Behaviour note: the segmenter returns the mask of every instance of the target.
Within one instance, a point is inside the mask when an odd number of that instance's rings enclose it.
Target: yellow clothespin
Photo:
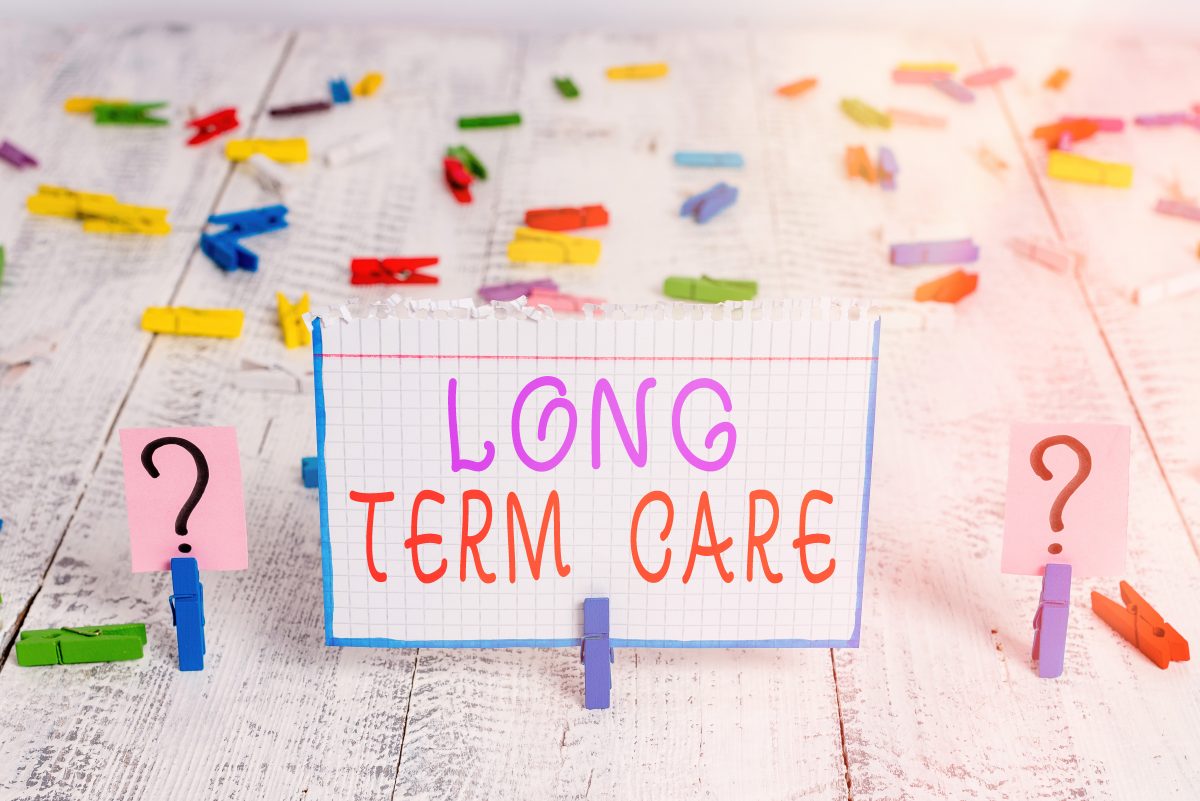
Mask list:
[[[106,105],[126,103],[128,101],[124,99],[93,97],[82,97],[78,96],[68,98],[64,103],[64,110],[70,113],[77,113],[92,114],[96,105]]]
[[[1061,150],[1051,150],[1047,164],[1047,175],[1052,178],[1083,183],[1102,185],[1120,188],[1127,188],[1132,184],[1133,165],[1098,161]]]
[[[226,154],[229,161],[239,162],[247,160],[254,154],[259,153],[279,163],[302,163],[308,160],[307,140],[302,138],[273,140],[261,139],[230,140],[226,146]]]
[[[231,338],[238,338],[241,333],[244,317],[243,311],[239,309],[199,309],[184,307],[148,307],[144,311],[141,323],[143,329],[154,333]]]
[[[48,185],[40,185],[36,194],[30,196],[27,200],[27,208],[31,213],[43,215],[76,218],[83,216],[83,209],[108,207],[117,203],[116,196],[79,192],[67,188]]]
[[[953,73],[957,71],[957,64],[950,62],[905,62],[898,65],[896,70],[906,72],[934,72]]]
[[[577,237],[544,230],[521,227],[516,230],[513,240],[508,244],[508,256],[511,261],[520,262],[539,262],[561,264],[594,264],[598,261],[601,250],[601,242],[596,239]]]
[[[280,325],[282,330],[286,347],[290,349],[311,344],[311,333],[305,324],[302,315],[310,310],[310,299],[308,293],[304,293],[296,303],[292,304],[282,292],[276,294],[277,300]]]
[[[357,83],[353,86],[352,93],[357,96],[370,96],[376,93],[381,86],[383,81],[383,75],[378,72],[369,72]]]
[[[611,80],[637,80],[659,78],[668,75],[669,67],[665,62],[628,65],[608,68],[606,72],[606,77]]]
[[[160,208],[142,207],[121,203],[115,203],[90,212],[84,207],[84,231],[95,233],[130,233],[164,235],[172,230],[166,219],[169,210]]]

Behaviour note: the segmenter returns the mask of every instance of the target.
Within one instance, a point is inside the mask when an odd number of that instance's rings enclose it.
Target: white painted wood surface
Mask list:
[[[46,166],[0,183],[0,232],[10,257],[0,295],[0,354],[43,337],[56,347],[27,365],[0,366],[0,518],[0,645],[7,649],[18,628],[146,620],[151,641],[141,661],[26,670],[10,655],[0,668],[0,799],[310,798],[1189,799],[1200,796],[1200,679],[1190,663],[1161,672],[1091,614],[1086,597],[1093,586],[1115,596],[1117,579],[1076,582],[1065,676],[1039,680],[1028,659],[1039,581],[998,574],[1008,422],[1033,419],[1110,420],[1133,425],[1129,578],[1186,635],[1200,633],[1200,576],[1194,544],[1199,500],[1195,296],[1148,310],[1130,306],[1114,288],[1188,263],[1197,236],[1149,211],[1163,174],[1198,188],[1195,131],[1126,133],[1098,151],[1139,164],[1134,191],[1046,184],[1028,129],[1061,113],[1134,113],[1175,108],[1200,49],[1145,41],[982,40],[829,31],[527,38],[374,28],[298,32],[148,26],[77,32],[8,28],[0,32],[0,67],[20,91],[0,108],[0,134],[28,146]],[[483,282],[543,272],[508,265],[503,249],[528,206],[605,202],[613,216],[600,266],[553,271],[566,289],[622,301],[654,300],[664,274],[758,277],[765,297],[852,293],[887,303],[862,648],[856,651],[630,651],[617,654],[612,711],[582,710],[582,674],[572,649],[475,651],[330,649],[323,646],[316,498],[299,484],[299,457],[315,452],[311,394],[242,389],[238,376],[248,362],[311,372],[309,356],[281,345],[273,293],[311,291],[315,305],[388,293],[346,283],[351,256],[434,253],[442,257],[437,297],[463,297]],[[166,575],[130,575],[116,427],[224,423],[238,426],[251,535],[249,572],[207,575],[209,667],[200,675],[177,672]],[[194,249],[203,215],[272,202],[247,175],[224,164],[220,144],[185,150],[180,130],[105,130],[59,111],[63,96],[90,93],[164,98],[199,111],[236,103],[247,123],[261,107],[321,96],[329,76],[385,72],[382,95],[315,118],[252,120],[261,136],[308,135],[314,152],[362,130],[385,126],[398,140],[393,150],[335,170],[316,162],[292,169],[290,229],[254,239],[260,272],[224,275]],[[26,217],[22,201],[38,182],[57,182],[171,208],[175,233],[163,239],[85,236],[73,222]],[[923,233],[956,231],[983,244],[980,291],[953,309],[912,307],[912,287],[942,271],[887,267],[886,242]],[[898,60],[948,58],[970,69],[987,57],[1016,66],[1018,79],[964,107],[923,88],[892,86],[887,73]],[[245,308],[246,333],[236,342],[148,336],[135,327],[142,306],[171,303]],[[841,96],[948,115],[949,129],[860,130],[836,111]],[[1066,236],[1089,257],[1078,280],[1014,258],[1002,245],[1012,234]],[[842,177],[843,147],[888,143],[903,170],[892,195]],[[461,208],[440,185],[441,150],[465,140],[493,172]],[[705,227],[675,217],[682,198],[724,178],[743,191],[736,207]],[[678,170],[668,163],[673,149],[740,149],[748,160],[743,171]],[[603,66],[661,58],[672,63],[671,78],[642,84],[606,84]],[[458,114],[522,111],[521,128],[459,133]],[[812,73],[822,85],[802,99],[775,98],[773,87]],[[1077,71],[1067,93],[1049,96],[1040,81],[1059,62]],[[574,75],[584,97],[567,104],[549,82],[560,71]],[[1010,165],[995,176],[973,154],[982,143]]]

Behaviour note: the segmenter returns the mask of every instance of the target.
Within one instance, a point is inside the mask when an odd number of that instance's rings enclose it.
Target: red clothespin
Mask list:
[[[591,205],[575,208],[549,208],[528,210],[525,215],[525,222],[528,227],[544,230],[559,231],[573,230],[583,228],[605,226],[609,221],[608,211],[601,205]]]
[[[424,273],[425,268],[438,264],[439,257],[411,257],[407,258],[356,258],[351,261],[351,284],[436,284],[440,281],[437,276]]]
[[[443,161],[445,178],[448,186],[456,199],[460,203],[469,203],[473,200],[469,188],[473,179],[469,172],[459,160],[446,156]]]
[[[1105,622],[1135,646],[1161,669],[1166,669],[1172,661],[1188,661],[1190,657],[1188,642],[1156,612],[1128,583],[1121,581],[1119,587],[1124,607],[1095,591],[1091,595],[1092,610]]]
[[[238,128],[238,123],[235,107],[228,107],[217,111],[209,115],[191,120],[186,125],[197,129],[195,134],[188,140],[187,145],[192,146],[206,142],[225,132]]]

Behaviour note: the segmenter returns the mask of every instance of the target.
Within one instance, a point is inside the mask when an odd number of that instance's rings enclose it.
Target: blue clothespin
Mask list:
[[[307,488],[315,488],[319,486],[317,457],[302,457],[301,467],[303,484]]]
[[[610,642],[609,629],[609,598],[586,598],[583,605],[584,630],[581,646],[581,660],[584,666],[585,692],[585,709],[606,709],[610,707],[611,681],[611,665],[615,658]]]
[[[340,77],[329,81],[329,86],[333,102],[338,104],[351,102],[351,91],[344,77]]]
[[[224,230],[213,234],[205,233],[200,236],[201,251],[226,272],[241,270],[256,271],[258,266],[258,256],[240,243],[241,238],[283,229],[289,225],[286,220],[287,208],[281,204],[256,209],[209,216],[209,224],[228,226]]]
[[[179,665],[180,671],[198,671],[203,669],[205,649],[204,630],[203,589],[199,579],[198,563],[194,557],[177,557],[171,559],[172,588],[173,592],[169,599],[173,615],[173,623],[177,631]]]
[[[1038,664],[1038,675],[1043,678],[1056,678],[1062,674],[1064,662],[1070,598],[1071,566],[1067,564],[1046,564],[1039,606],[1034,621],[1035,634],[1032,657]]]
[[[705,223],[722,211],[735,203],[738,196],[738,189],[721,182],[704,192],[688,198],[681,208],[681,216],[689,216],[694,218],[697,223]]]

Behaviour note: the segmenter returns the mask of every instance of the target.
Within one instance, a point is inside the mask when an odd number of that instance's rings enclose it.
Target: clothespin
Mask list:
[[[1200,222],[1200,206],[1190,203],[1167,199],[1160,199],[1155,206],[1155,211],[1162,214]]]
[[[593,265],[598,262],[601,252],[601,242],[596,239],[571,236],[555,232],[523,227],[516,229],[513,240],[508,245],[507,255],[511,262],[538,262],[562,264]]]
[[[446,182],[456,200],[460,203],[465,204],[473,202],[469,187],[473,179],[463,164],[455,158],[445,157],[443,160],[444,174]]]
[[[1038,610],[1033,623],[1035,634],[1031,658],[1038,663],[1038,675],[1043,678],[1055,678],[1061,675],[1063,669],[1069,613],[1071,570],[1070,564],[1046,564]]]
[[[606,77],[610,80],[644,80],[665,77],[669,71],[668,64],[662,62],[618,66],[606,69]]]
[[[35,158],[22,150],[8,140],[4,140],[0,145],[0,158],[7,162],[18,170],[39,166]]]
[[[1048,148],[1052,149],[1059,148],[1063,136],[1069,136],[1071,141],[1076,142],[1088,139],[1095,135],[1100,129],[1100,125],[1096,122],[1089,119],[1080,118],[1063,119],[1055,123],[1040,126],[1033,131],[1034,138],[1043,140]]]
[[[276,294],[279,320],[286,347],[290,349],[311,344],[311,332],[304,323],[303,315],[310,310],[310,299],[308,293],[304,293],[294,305],[282,292]]]
[[[456,145],[447,148],[446,156],[457,161],[472,175],[481,180],[487,180],[487,171],[485,167],[475,154],[468,148],[464,145]]]
[[[140,659],[143,655],[143,648],[147,640],[145,624],[129,624],[79,627],[21,631],[16,647],[17,664],[21,666],[37,666],[107,662]]]
[[[525,224],[529,227],[543,230],[562,231],[605,226],[610,222],[608,212],[603,205],[589,205],[580,207],[533,209],[525,213]]]
[[[526,297],[537,291],[554,292],[558,290],[558,284],[551,279],[538,279],[540,280],[515,282],[504,284],[492,285],[480,287],[478,293],[485,301],[494,302],[510,302],[522,297]]]
[[[1071,77],[1070,71],[1064,68],[1058,68],[1044,81],[1044,86],[1049,89],[1060,91]]]
[[[269,193],[282,196],[290,184],[292,175],[288,166],[280,164],[259,153],[255,153],[248,159],[238,165],[240,169],[248,173],[263,190]]]
[[[351,261],[351,284],[436,284],[440,281],[437,276],[425,273],[425,269],[439,263],[439,257],[412,257],[402,258],[356,258]]]
[[[130,233],[164,235],[172,230],[166,219],[168,213],[166,209],[143,207],[120,203],[114,203],[101,210],[96,210],[90,213],[85,210],[83,229],[88,232],[99,233]]]
[[[840,107],[844,114],[865,127],[878,127],[889,130],[892,124],[890,116],[878,110],[857,98],[845,98],[840,102]]]
[[[199,576],[197,560],[193,557],[175,557],[171,560],[172,592],[169,602],[177,635],[179,666],[180,671],[194,671],[203,670],[205,653],[203,589]]]
[[[152,333],[227,338],[236,338],[240,336],[244,319],[244,312],[239,309],[202,309],[183,307],[148,307],[144,311],[141,321],[141,328]]]
[[[209,216],[208,223],[228,226],[225,230],[215,234],[203,233],[200,238],[201,251],[226,272],[240,270],[257,271],[258,256],[240,244],[242,238],[286,228],[287,207],[281,204],[256,209]]]
[[[999,176],[1008,168],[1008,164],[985,145],[981,144],[976,151],[975,155],[980,165],[993,174]]]
[[[308,158],[307,140],[302,138],[276,140],[260,139],[232,140],[226,143],[226,156],[231,161],[238,162],[246,160],[255,153],[260,153],[268,158],[281,163],[299,163],[306,162]]]
[[[502,114],[458,118],[458,128],[465,129],[503,127],[521,124],[521,115],[515,112]]]
[[[973,73],[963,78],[962,83],[967,87],[976,88],[990,86],[1013,77],[1016,72],[1010,67],[1004,66],[991,67]]]
[[[954,272],[918,286],[914,295],[914,299],[919,302],[935,301],[945,303],[956,303],[964,297],[974,292],[978,283],[978,274],[968,273],[960,269]]]
[[[1185,112],[1171,112],[1169,113],[1157,113],[1153,114],[1137,115],[1134,120],[1135,125],[1142,127],[1165,127],[1174,125],[1187,123],[1191,121],[1192,116]]]
[[[1120,132],[1124,130],[1125,124],[1121,118],[1101,117],[1073,117],[1069,116],[1061,118],[1060,122],[1065,123],[1075,123],[1083,121],[1092,123],[1096,126],[1098,131],[1105,132]]]
[[[795,97],[803,94],[815,87],[818,82],[816,78],[806,78],[781,86],[776,89],[776,94],[786,97]]]
[[[581,645],[581,661],[584,667],[585,695],[585,709],[608,709],[612,703],[610,699],[612,683],[611,665],[616,659],[611,645],[609,621],[609,598],[586,598],[583,605],[584,624]]]
[[[317,457],[312,456],[310,457],[302,457],[301,463],[302,483],[307,488],[315,488],[319,486],[319,474]]]
[[[895,70],[911,72],[927,72],[951,74],[957,72],[957,64],[952,62],[905,62],[898,64]]]
[[[880,187],[887,191],[893,191],[896,187],[896,176],[899,170],[895,157],[890,148],[881,145],[878,153],[877,166]]]
[[[890,264],[898,266],[933,265],[939,264],[970,263],[978,260],[980,251],[978,246],[970,238],[961,240],[903,243],[890,245]]]
[[[92,114],[97,105],[118,105],[127,103],[129,101],[119,98],[83,97],[70,97],[64,103],[64,110],[70,113],[75,113]]]
[[[912,125],[924,127],[943,128],[948,123],[945,117],[908,110],[895,108],[888,108],[885,113],[894,123]]]
[[[943,71],[895,69],[892,73],[893,83],[909,85],[915,84],[920,85],[929,85],[941,80],[951,79],[951,73]]]
[[[756,281],[748,280],[721,280],[702,275],[698,278],[679,276],[668,277],[664,282],[663,291],[667,297],[694,302],[717,303],[728,301],[744,301],[753,300],[757,293],[758,286]]]
[[[974,93],[969,89],[948,77],[932,82],[931,86],[951,98],[962,103],[972,103],[975,99]]]
[[[353,94],[356,96],[365,97],[374,95],[381,87],[384,79],[382,73],[372,71],[365,74],[353,87]]]
[[[692,167],[712,167],[739,168],[744,166],[744,160],[741,154],[736,152],[713,152],[679,151],[674,154],[674,162],[677,166]]]
[[[338,166],[358,158],[375,153],[388,147],[393,143],[391,132],[385,129],[380,129],[356,136],[329,149],[324,156],[327,166]]]
[[[165,101],[145,103],[98,103],[93,106],[94,121],[98,124],[165,126],[170,123],[167,119],[150,116],[150,113],[167,105]]]
[[[329,86],[332,102],[336,104],[342,104],[351,102],[352,98],[350,89],[344,77],[340,77],[329,80]]]
[[[79,192],[67,188],[48,185],[40,185],[36,193],[27,199],[27,209],[34,214],[72,218],[82,218],[85,204],[89,209],[96,209],[114,205],[118,202],[115,196],[110,195]]]
[[[579,90],[570,77],[564,76],[555,76],[552,81],[562,97],[569,99],[573,99],[578,98],[580,94]]]
[[[875,167],[863,146],[847,146],[845,151],[844,162],[847,177],[851,179],[860,178],[870,183],[875,183],[878,178],[877,172]]]
[[[1119,587],[1123,606],[1095,591],[1091,593],[1092,610],[1113,629],[1138,649],[1161,669],[1167,669],[1171,662],[1189,661],[1190,657],[1188,642],[1170,625],[1126,581],[1121,581]]]
[[[305,114],[330,110],[333,106],[332,102],[324,100],[318,100],[275,107],[268,110],[269,115],[275,117],[297,116]]]
[[[1134,302],[1142,306],[1150,305],[1164,300],[1195,292],[1200,290],[1200,270],[1190,269],[1185,272],[1173,275],[1164,279],[1153,281],[1136,288],[1133,293]]]
[[[1133,170],[1132,165],[1106,162],[1090,159],[1060,150],[1054,150],[1049,153],[1046,173],[1048,177],[1069,181],[1121,188],[1127,188],[1132,184]]]
[[[196,129],[194,135],[186,142],[189,147],[201,144],[238,127],[239,123],[235,107],[227,107],[219,110],[211,114],[188,121],[185,125]]]
[[[1008,244],[1015,254],[1023,258],[1031,260],[1058,272],[1070,272],[1082,262],[1082,253],[1062,247],[1055,241],[1041,237],[1012,238]]]
[[[585,305],[602,306],[605,301],[599,298],[586,297],[573,295],[534,287],[528,294],[527,299],[531,306],[545,306],[556,311],[577,312],[582,312]]]
[[[680,216],[691,217],[699,224],[704,224],[721,212],[735,203],[738,197],[738,189],[722,182],[703,192],[689,197],[681,207]]]

